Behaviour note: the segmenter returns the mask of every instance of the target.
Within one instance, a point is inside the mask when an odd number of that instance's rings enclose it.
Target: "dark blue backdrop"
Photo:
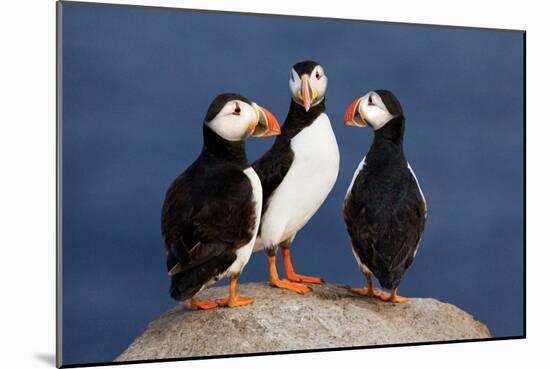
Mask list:
[[[168,280],[160,231],[160,210],[167,185],[198,155],[202,144],[202,119],[212,98],[221,92],[236,91],[267,107],[283,122],[290,99],[287,83],[292,63],[311,58],[323,64],[329,79],[327,107],[342,154],[338,182],[322,208],[296,238],[294,251],[297,268],[307,274],[322,276],[326,281],[361,286],[364,281],[352,256],[341,213],[343,196],[359,160],[366,154],[372,138],[371,130],[346,127],[341,123],[344,110],[353,99],[375,88],[391,89],[401,101],[406,115],[406,152],[428,200],[429,218],[418,258],[404,278],[400,291],[406,296],[431,297],[460,306],[485,323],[496,337],[523,334],[523,34],[519,32],[448,28],[330,20],[73,4],[63,5],[63,299],[64,363],[109,361],[125,349],[150,321],[174,304],[167,295]],[[264,256],[260,252],[252,257],[240,281],[265,281],[267,276]],[[271,144],[273,139],[250,139],[248,146],[249,160],[257,159]]]

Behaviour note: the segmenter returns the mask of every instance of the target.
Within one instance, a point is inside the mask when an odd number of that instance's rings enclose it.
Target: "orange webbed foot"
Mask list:
[[[274,287],[286,289],[290,290],[299,294],[305,294],[311,291],[312,290],[308,287],[304,285],[298,283],[294,283],[287,280],[283,280],[277,279],[277,280],[270,282],[270,285]]]
[[[191,300],[190,305],[189,305],[191,309],[202,310],[207,310],[212,309],[218,307],[218,305],[215,301],[209,300],[199,300],[194,297]]]
[[[400,296],[397,295],[397,291],[398,290],[394,289],[391,294],[382,294],[379,298],[380,300],[385,302],[402,303],[410,301],[410,299],[406,297]]]
[[[306,276],[295,273],[287,273],[287,277],[289,281],[301,283],[323,284],[325,283],[323,279],[315,277]]]
[[[385,294],[382,292],[372,288],[363,287],[365,288],[351,288],[350,290],[355,293],[363,296],[370,297],[382,298]]]
[[[254,298],[250,297],[236,296],[235,297],[234,299],[228,298],[220,299],[216,300],[217,305],[221,307],[235,307],[248,305],[253,303],[254,302]]]
[[[290,251],[288,247],[284,247],[280,249],[283,256],[284,267],[286,275],[289,281],[293,282],[304,283],[320,284],[324,284],[324,280],[320,278],[307,276],[298,274],[294,272],[294,268],[291,261],[290,255]]]

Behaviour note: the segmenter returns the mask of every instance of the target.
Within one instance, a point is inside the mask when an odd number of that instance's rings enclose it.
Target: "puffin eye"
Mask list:
[[[240,115],[241,110],[239,105],[240,104],[236,103],[236,106],[234,110],[233,115]]]
[[[372,96],[371,94],[368,98],[368,105],[374,105],[372,100]]]
[[[316,71],[316,78],[318,81],[321,77],[319,71]]]
[[[291,76],[291,81],[294,82],[295,78],[294,80],[294,75],[291,70],[290,78]]]

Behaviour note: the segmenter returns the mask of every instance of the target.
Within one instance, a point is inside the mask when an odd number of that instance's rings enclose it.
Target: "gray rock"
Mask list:
[[[311,285],[313,291],[304,296],[285,290],[270,287],[266,284],[253,283],[238,285],[240,295],[256,297],[254,304],[236,308],[220,308],[204,311],[189,310],[186,303],[180,303],[147,326],[144,333],[136,339],[115,361],[121,361],[265,352],[374,345],[483,338],[492,337],[487,327],[459,308],[430,298],[413,299],[407,303],[395,304],[355,295],[346,286],[328,285]],[[228,292],[225,286],[207,289],[200,298],[225,298]]]

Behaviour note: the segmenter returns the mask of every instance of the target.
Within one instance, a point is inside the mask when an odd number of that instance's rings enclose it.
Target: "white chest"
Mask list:
[[[250,167],[244,170],[244,174],[246,174],[249,179],[252,186],[253,196],[255,203],[255,224],[252,238],[248,244],[238,249],[236,253],[237,258],[230,267],[227,272],[228,275],[236,275],[240,274],[245,265],[248,263],[253,248],[255,243],[261,217],[262,205],[262,190],[261,181],[252,167]]]
[[[347,198],[353,187],[355,183],[355,181],[357,177],[366,164],[366,156],[359,162],[358,166],[355,171],[350,184],[348,187],[345,197],[346,198]]]
[[[339,168],[339,152],[337,142],[327,115],[322,113],[313,124],[305,128],[291,140],[291,147],[294,153],[294,158],[290,169],[280,187],[293,187],[296,196],[302,199],[305,206],[315,212],[331,190],[336,180]]]
[[[253,193],[253,197],[255,202],[255,208],[256,222],[255,226],[256,234],[260,222],[262,206],[262,187],[261,182],[258,176],[252,167],[250,167],[244,170],[244,174],[248,177],[252,186]]]
[[[328,116],[323,113],[309,126],[305,128],[291,140],[291,146],[294,156],[292,164],[284,179],[269,200],[269,205],[265,214],[261,232],[263,241],[272,243],[284,241],[301,229],[317,211],[324,201],[333,187],[337,177],[339,168],[339,150]]]
[[[328,171],[332,169],[337,171],[339,162],[339,151],[335,136],[332,129],[331,124],[327,115],[323,113],[309,126],[300,131],[291,141],[291,147],[294,154],[294,159],[292,167],[301,167],[311,173],[315,172],[317,168],[328,166]]]

